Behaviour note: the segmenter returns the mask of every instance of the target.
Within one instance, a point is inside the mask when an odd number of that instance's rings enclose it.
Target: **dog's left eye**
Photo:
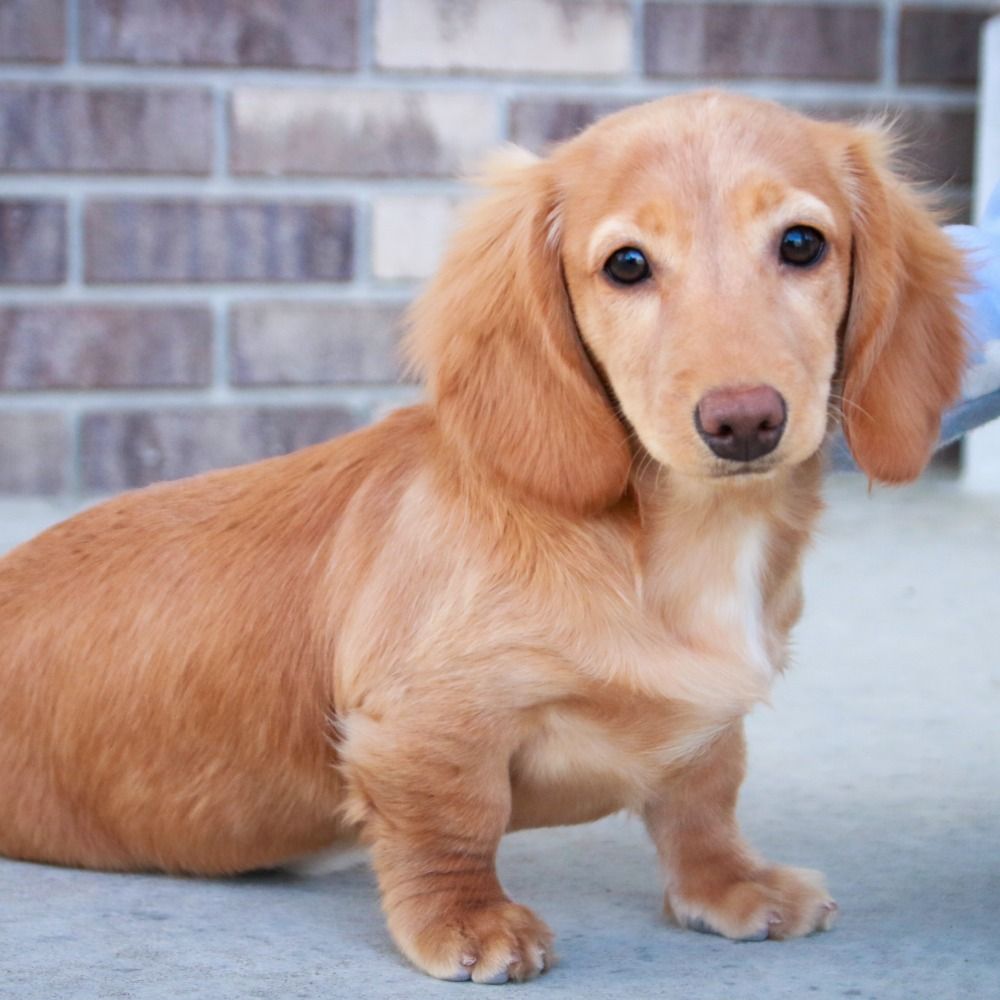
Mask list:
[[[619,284],[630,285],[638,283],[651,275],[650,268],[647,260],[642,251],[634,247],[623,247],[612,253],[605,263],[604,268],[605,273],[614,281]]]
[[[783,261],[796,267],[806,267],[818,261],[826,245],[823,235],[813,227],[801,225],[791,227],[784,232],[780,246],[780,256]]]

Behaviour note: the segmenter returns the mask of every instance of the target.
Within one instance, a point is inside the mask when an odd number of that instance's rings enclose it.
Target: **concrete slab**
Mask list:
[[[760,849],[775,859],[825,869],[843,914],[832,933],[788,943],[739,944],[666,927],[659,919],[660,889],[653,853],[638,822],[617,817],[591,826],[517,834],[504,841],[501,874],[514,897],[537,908],[557,931],[560,966],[519,993],[567,998],[857,998],[995,1000],[1000,994],[1000,508],[1000,500],[963,495],[953,484],[933,481],[899,492],[879,491],[869,499],[862,481],[848,476],[830,483],[831,508],[807,572],[807,614],[797,633],[796,667],[776,686],[773,709],[760,709],[751,720],[751,773],[742,802],[743,823]],[[442,998],[479,992],[476,985],[438,983],[414,972],[397,956],[383,927],[371,873],[363,868],[315,879],[274,873],[221,881],[112,875],[0,861],[0,997],[18,1000],[116,998]],[[23,535],[7,521],[3,543]]]

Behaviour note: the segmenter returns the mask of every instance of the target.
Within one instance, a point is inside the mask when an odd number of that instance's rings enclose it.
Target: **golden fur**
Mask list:
[[[818,875],[764,863],[742,842],[733,814],[745,762],[741,718],[767,692],[800,609],[799,562],[820,507],[821,445],[838,412],[857,462],[874,479],[895,484],[918,476],[934,444],[942,410],[956,393],[964,356],[955,300],[963,265],[914,192],[891,173],[879,131],[811,121],[772,104],[714,93],[670,98],[610,116],[543,160],[521,157],[494,170],[491,195],[474,209],[413,315],[410,354],[427,379],[430,401],[349,436],[280,458],[124,495],[53,528],[0,561],[0,851],[14,857],[108,869],[220,874],[268,866],[359,839],[369,846],[391,932],[406,956],[434,976],[482,981],[529,978],[552,962],[551,933],[538,918],[506,897],[493,868],[499,837],[513,828],[587,821],[623,808],[642,814],[664,864],[668,917],[736,938],[790,937],[829,927],[836,911]],[[691,414],[709,389],[771,384],[787,400],[788,424],[780,444],[756,475],[734,476],[697,435]],[[789,269],[777,260],[777,239],[791,224],[812,224],[827,236],[827,256],[813,269]],[[645,249],[654,278],[634,287],[615,286],[601,271],[608,254],[626,244]]]

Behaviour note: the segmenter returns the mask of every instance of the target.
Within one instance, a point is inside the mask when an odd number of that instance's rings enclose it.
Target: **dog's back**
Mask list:
[[[328,715],[333,714],[333,609],[317,606],[317,594],[332,594],[339,581],[324,584],[319,575],[359,573],[370,531],[352,531],[347,567],[329,564],[338,523],[358,516],[374,524],[393,501],[392,483],[406,477],[407,452],[419,451],[422,436],[420,411],[409,411],[367,430],[284,457],[124,495],[59,524],[0,561],[0,853],[15,857],[97,867],[223,872],[263,866],[330,845],[344,832],[337,810],[339,777],[331,764]]]

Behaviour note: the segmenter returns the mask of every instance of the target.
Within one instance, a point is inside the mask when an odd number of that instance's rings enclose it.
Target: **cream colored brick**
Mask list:
[[[423,279],[432,275],[439,264],[448,240],[454,229],[460,200],[454,197],[394,195],[377,198],[373,206],[373,235],[372,244],[373,270],[376,278],[389,281]]]
[[[602,76],[629,72],[632,60],[631,5],[610,0],[378,0],[376,19],[376,60],[382,68],[452,71]]]
[[[234,90],[231,109],[232,133],[231,168],[240,175],[305,176],[448,176],[469,171],[486,151],[498,143],[498,112],[494,97],[488,94],[418,90],[367,90],[245,87]]]

